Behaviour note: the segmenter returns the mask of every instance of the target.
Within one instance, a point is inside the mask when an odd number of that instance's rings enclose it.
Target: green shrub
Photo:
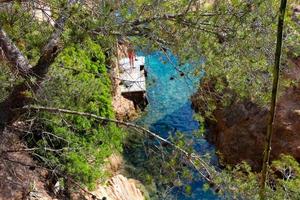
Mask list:
[[[76,115],[70,115],[46,113],[39,113],[37,126],[38,132],[34,137],[28,137],[28,141],[31,146],[39,146],[38,156],[43,162],[51,167],[57,167],[70,175],[77,180],[91,188],[95,186],[96,180],[105,177],[106,173],[104,169],[105,159],[113,153],[122,151],[122,147],[123,131],[118,128],[115,124],[107,123],[103,123],[87,117]],[[55,62],[49,74],[49,78],[45,83],[44,88],[44,92],[37,97],[38,102],[42,102],[43,105],[52,107],[63,108],[79,111],[92,113],[103,117],[114,118],[114,115],[111,104],[112,99],[111,94],[111,83],[105,65],[105,57],[99,45],[90,39],[86,39],[82,44],[72,45],[64,49]],[[49,151],[49,149],[55,149],[55,151]]]

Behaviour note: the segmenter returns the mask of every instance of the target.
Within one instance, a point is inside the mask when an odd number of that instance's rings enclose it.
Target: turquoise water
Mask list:
[[[157,133],[166,138],[170,134],[180,131],[191,137],[193,132],[199,130],[199,123],[193,119],[194,112],[191,107],[190,96],[197,90],[201,74],[194,75],[195,69],[193,65],[185,65],[179,66],[178,60],[174,56],[170,54],[167,56],[160,52],[155,52],[150,54],[145,55],[145,67],[148,72],[147,83],[147,95],[149,103],[146,110],[146,114],[139,121],[140,124],[147,127],[152,131]],[[191,184],[192,188],[192,195],[188,196],[181,194],[179,189],[173,191],[174,195],[180,200],[210,200],[219,199],[210,191],[204,191],[202,188],[204,182],[196,181]],[[214,147],[202,138],[193,138],[193,140],[197,140],[195,147],[200,154],[204,154],[208,152],[214,153]]]

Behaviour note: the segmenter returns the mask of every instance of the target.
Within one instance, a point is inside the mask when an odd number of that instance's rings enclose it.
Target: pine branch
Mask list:
[[[168,140],[163,138],[155,133],[141,126],[137,125],[133,123],[127,122],[122,121],[99,116],[94,114],[83,112],[76,111],[65,109],[48,107],[32,105],[28,105],[23,107],[24,110],[29,110],[42,111],[49,112],[57,114],[62,113],[76,115],[88,117],[104,122],[112,122],[116,124],[121,125],[139,130],[150,135],[151,136],[157,139],[164,144],[171,146],[173,148],[187,158],[187,159],[198,172],[201,172],[200,174],[204,179],[210,183],[212,183],[213,174],[211,172],[216,173],[216,171],[215,170],[211,171],[211,169],[208,164],[197,155],[193,153],[191,154],[189,153],[185,150]],[[196,160],[200,163],[203,169],[204,170],[200,169],[194,164]]]
[[[69,17],[70,17],[70,13],[66,12],[62,12],[60,17],[56,20],[55,25],[56,30],[53,32],[49,40],[42,50],[42,54],[37,63],[32,69],[33,73],[31,74],[35,76],[39,79],[42,80],[47,73],[51,64],[53,63],[55,59],[62,49],[62,47],[60,44],[61,40],[61,36],[64,30],[65,24]],[[76,3],[78,1],[76,0],[68,0],[68,5],[70,6]]]

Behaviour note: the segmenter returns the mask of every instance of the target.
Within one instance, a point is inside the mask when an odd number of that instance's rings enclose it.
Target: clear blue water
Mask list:
[[[146,113],[139,121],[139,123],[166,138],[170,134],[180,131],[191,137],[193,132],[199,130],[199,123],[193,119],[194,112],[191,106],[190,96],[197,90],[201,74],[195,75],[194,72],[193,65],[186,64],[180,67],[178,61],[173,55],[166,56],[160,52],[153,52],[153,53],[145,55],[145,66],[148,72],[147,85],[147,95],[149,103]],[[218,199],[217,196],[210,191],[204,191],[202,188],[204,182],[198,181],[191,184],[192,188],[192,196],[187,196],[180,193],[179,190],[174,190],[174,195],[176,192],[177,199],[182,200],[211,200]],[[214,147],[202,138],[193,138],[196,142],[195,148],[199,153],[203,154],[214,151]]]

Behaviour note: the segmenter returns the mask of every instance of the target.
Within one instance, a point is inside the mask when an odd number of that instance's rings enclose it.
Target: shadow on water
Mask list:
[[[193,114],[194,114],[191,108],[191,106],[190,102],[185,102],[176,110],[171,113],[168,113],[160,119],[159,119],[154,123],[150,125],[149,129],[154,132],[158,133],[162,136],[164,137],[168,137],[170,135],[168,134],[173,134],[178,131],[183,132],[187,134],[192,134],[193,132],[194,131],[199,129],[199,123],[192,118]]]
[[[214,153],[214,146],[206,141],[205,137],[195,137],[193,133],[199,129],[199,123],[193,119],[194,111],[192,110],[190,101],[188,101],[179,108],[171,113],[167,114],[162,118],[158,120],[153,124],[150,125],[149,129],[154,132],[167,139],[171,135],[175,135],[176,132],[180,132],[184,133],[187,141],[191,141],[191,145],[193,145],[194,150],[201,155],[209,154],[213,157],[210,164],[214,164],[217,162]],[[200,200],[208,199],[206,200],[218,199],[212,191],[208,190],[204,190],[203,187],[204,182],[200,180],[196,180],[188,183],[191,187],[190,195],[186,195],[180,190],[183,188],[176,188],[172,191],[173,195],[177,197],[177,199],[182,200],[197,200],[202,199]]]
[[[166,114],[165,116],[149,126],[149,130],[154,132],[165,138],[172,136],[174,136],[176,132],[184,133],[187,139],[189,139],[193,141],[195,151],[202,155],[208,153],[214,154],[214,145],[210,144],[203,136],[199,137],[195,137],[194,133],[198,131],[200,126],[198,122],[193,118],[194,112],[191,106],[191,102],[189,100],[176,110],[171,113]]]
[[[193,118],[194,112],[191,106],[190,97],[197,90],[202,74],[194,75],[198,65],[192,65],[188,64],[180,65],[176,57],[171,54],[167,56],[160,52],[153,52],[153,53],[145,55],[145,67],[148,72],[147,83],[147,95],[149,103],[147,107],[146,112],[141,118],[137,120],[137,123],[148,128],[166,139],[177,132],[183,133],[188,140],[192,141],[191,144],[200,155],[208,154],[214,155],[214,147],[210,144],[202,137],[194,137],[192,133],[199,130],[199,123]],[[204,191],[203,186],[204,182],[198,180],[190,182],[191,189],[190,194],[188,197],[181,192],[182,188],[173,188],[170,192],[180,200],[219,199],[210,190]],[[125,149],[127,156],[125,156],[133,165],[137,169],[145,167],[151,170],[151,166],[158,167],[146,161],[150,158],[143,152],[144,146],[136,142],[136,144],[141,151],[137,151],[129,148]],[[144,173],[143,170],[137,170],[136,173]],[[160,183],[155,184],[160,185]]]

